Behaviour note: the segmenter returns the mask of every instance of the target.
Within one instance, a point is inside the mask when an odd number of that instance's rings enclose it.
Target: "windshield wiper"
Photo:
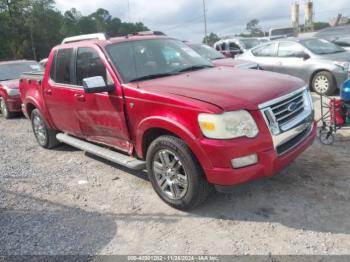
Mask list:
[[[0,79],[0,81],[9,81],[14,79]]]
[[[186,67],[178,71],[179,72],[185,72],[197,70],[208,68],[212,68],[214,66],[208,65],[196,65],[192,66]]]
[[[145,80],[149,80],[158,78],[163,77],[175,75],[175,73],[164,73],[160,74],[154,74],[143,76],[130,80],[130,82],[133,82]]]

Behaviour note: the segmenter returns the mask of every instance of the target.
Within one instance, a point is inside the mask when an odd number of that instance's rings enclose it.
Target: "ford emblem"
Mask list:
[[[289,104],[287,108],[287,109],[289,112],[293,112],[297,109],[298,105],[296,102],[293,102]]]

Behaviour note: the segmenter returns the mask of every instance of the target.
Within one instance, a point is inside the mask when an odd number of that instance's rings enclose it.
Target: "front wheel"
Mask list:
[[[152,142],[147,152],[147,165],[148,175],[154,189],[161,199],[169,205],[175,208],[183,210],[194,208],[204,202],[213,190],[213,186],[208,183],[204,175],[201,167],[186,144],[181,139],[171,136],[162,136]]]
[[[9,119],[13,117],[14,115],[14,114],[10,112],[8,108],[4,98],[2,97],[0,97],[0,108],[1,114],[2,114],[4,118]]]
[[[331,95],[335,93],[337,87],[336,86],[336,82],[333,76],[330,72],[325,71],[321,71],[315,75],[312,82],[312,86],[314,91],[321,95]]]
[[[56,138],[56,131],[50,129],[47,125],[39,110],[37,109],[36,109],[32,111],[31,115],[31,119],[33,131],[37,141],[41,147],[49,149],[52,148],[58,145],[59,143]]]

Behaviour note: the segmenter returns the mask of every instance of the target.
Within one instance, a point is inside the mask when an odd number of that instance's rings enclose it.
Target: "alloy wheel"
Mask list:
[[[0,101],[0,111],[1,111],[0,113],[4,115],[2,116],[6,116],[8,113],[7,107],[5,103],[4,99],[1,98]]]
[[[330,83],[327,77],[323,75],[321,75],[317,77],[314,82],[314,87],[315,91],[321,94],[323,94],[327,92],[329,88]]]
[[[181,162],[174,152],[164,149],[158,152],[155,156],[153,163],[153,170],[156,180],[158,186],[162,193],[169,198],[173,200],[178,200],[184,197],[188,190],[188,177]]]
[[[47,133],[45,125],[41,118],[38,116],[34,116],[33,121],[33,126],[34,132],[38,140],[38,141],[41,145],[45,145],[47,142]]]

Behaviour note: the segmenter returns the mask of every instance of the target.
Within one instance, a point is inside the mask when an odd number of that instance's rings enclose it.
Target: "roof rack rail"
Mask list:
[[[76,42],[87,40],[107,40],[108,38],[106,34],[104,33],[94,33],[96,34],[91,34],[81,35],[65,38],[62,42],[62,44],[64,44]]]

